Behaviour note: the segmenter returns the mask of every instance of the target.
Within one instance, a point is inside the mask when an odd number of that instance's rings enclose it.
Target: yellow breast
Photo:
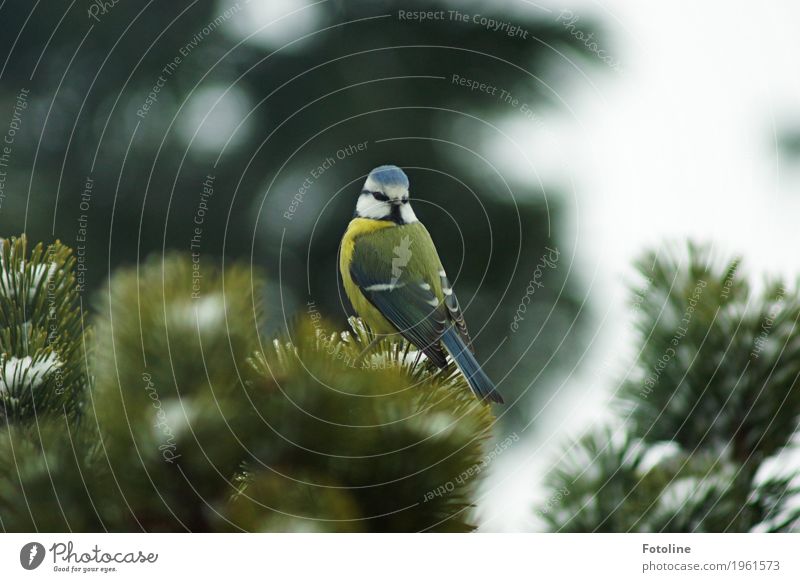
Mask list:
[[[367,300],[351,277],[350,266],[353,256],[356,242],[358,237],[370,234],[382,229],[396,227],[393,222],[358,217],[351,220],[343,237],[340,250],[339,265],[345,291],[355,311],[376,334],[393,334],[398,332],[395,327]]]

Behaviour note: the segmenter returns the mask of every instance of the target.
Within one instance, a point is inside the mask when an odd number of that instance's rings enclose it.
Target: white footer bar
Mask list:
[[[86,534],[4,534],[0,536],[0,569],[4,580],[94,579],[113,580],[160,580],[202,573],[204,579],[255,575],[264,580],[385,581],[415,582],[433,580],[461,581],[528,580],[588,579],[593,580],[676,580],[765,581],[800,580],[800,534],[476,534],[452,535],[436,534]]]

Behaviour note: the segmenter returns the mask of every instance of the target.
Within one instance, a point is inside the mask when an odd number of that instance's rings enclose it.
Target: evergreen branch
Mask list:
[[[75,260],[70,249],[56,242],[46,247],[40,243],[28,254],[26,236],[0,241],[0,317],[4,321],[0,333],[0,422],[23,422],[45,416],[65,414],[76,422],[81,413],[81,405],[89,380],[85,364],[84,335],[90,337],[84,326],[74,274]]]
[[[552,500],[560,491],[558,511],[539,511],[549,528],[560,531],[784,531],[797,527],[799,512],[794,509],[796,470],[787,477],[758,476],[761,465],[791,444],[800,416],[800,393],[795,385],[800,374],[800,296],[778,281],[770,282],[756,295],[741,272],[741,260],[718,263],[707,248],[689,244],[687,253],[648,254],[636,264],[646,283],[636,291],[637,326],[643,345],[630,378],[623,384],[614,406],[625,421],[622,438],[612,438],[610,431],[598,431],[572,445],[568,459],[547,478]],[[647,461],[666,443],[671,443],[672,453],[648,467]]]

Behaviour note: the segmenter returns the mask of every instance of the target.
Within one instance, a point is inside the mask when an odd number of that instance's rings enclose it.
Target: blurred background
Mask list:
[[[409,173],[416,212],[432,233],[466,313],[478,352],[510,405],[498,410],[498,439],[516,434],[521,441],[494,460],[480,507],[484,531],[534,530],[539,483],[563,440],[603,414],[637,347],[627,307],[633,260],[646,249],[689,238],[712,243],[720,253],[741,253],[750,271],[796,276],[800,198],[800,80],[797,75],[800,40],[792,28],[800,9],[787,0],[760,9],[727,3],[639,5],[631,2],[415,1],[197,0],[186,2],[90,2],[5,0],[0,11],[0,237],[26,232],[32,240],[60,240],[78,250],[85,305],[92,305],[112,269],[170,249],[192,253],[199,265],[244,260],[267,273],[268,337],[309,316],[309,301],[341,330],[350,311],[337,278],[336,252],[365,175],[378,164],[395,163]]]

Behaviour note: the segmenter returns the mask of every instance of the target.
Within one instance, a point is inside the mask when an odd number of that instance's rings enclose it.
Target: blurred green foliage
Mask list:
[[[204,269],[201,292],[194,287],[192,260],[175,254],[149,260],[137,269],[121,269],[111,280],[94,319],[96,335],[87,349],[78,328],[63,329],[60,339],[92,352],[93,389],[80,391],[80,407],[66,408],[46,394],[55,389],[49,382],[32,385],[17,377],[0,394],[5,411],[9,410],[7,394],[29,393],[37,406],[35,417],[5,414],[0,442],[0,528],[6,531],[468,531],[473,529],[472,508],[493,420],[490,409],[476,399],[453,364],[442,371],[415,358],[408,344],[383,339],[361,360],[359,355],[372,338],[360,321],[352,319],[353,333],[326,333],[321,318],[299,326],[294,337],[271,341],[259,336],[263,279],[246,268],[231,265],[223,271]],[[81,313],[65,294],[56,307],[68,322]],[[47,305],[37,301],[28,314],[32,322],[48,312]],[[50,264],[36,250],[30,268]],[[2,277],[20,264],[3,262]],[[5,241],[7,248],[24,248],[24,241]],[[28,277],[23,292],[41,285]],[[63,280],[73,282],[67,261]],[[63,367],[81,367],[77,361],[67,360]],[[62,258],[70,257],[67,249],[58,246]]]

